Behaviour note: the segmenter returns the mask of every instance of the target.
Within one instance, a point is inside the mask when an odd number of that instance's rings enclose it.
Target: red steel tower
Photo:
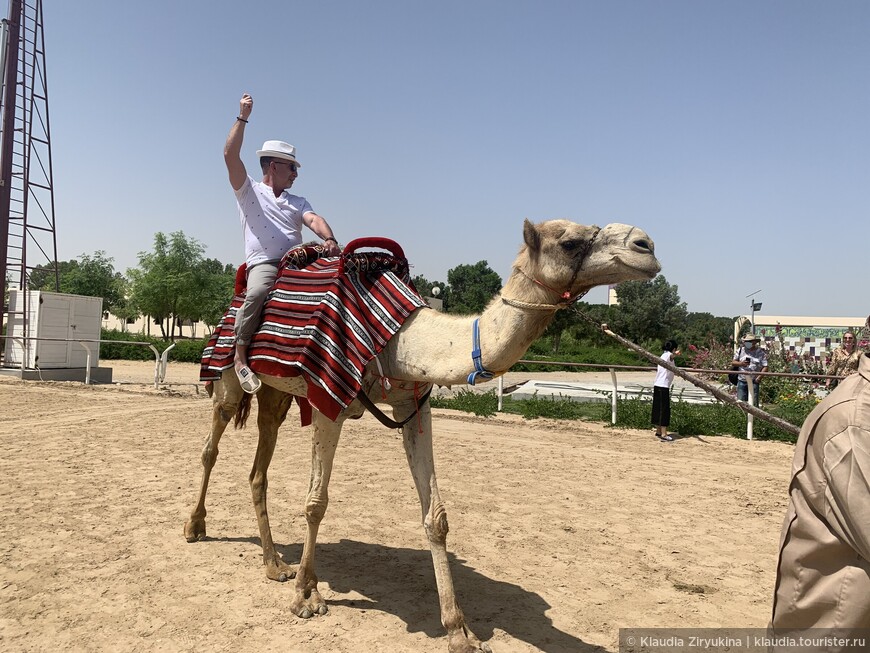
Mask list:
[[[9,316],[8,293],[9,288],[27,289],[31,272],[38,267],[54,272],[55,291],[59,282],[55,225],[55,215],[43,23],[42,0],[9,0],[8,18],[3,20],[0,32],[0,70],[2,74],[2,94],[0,98],[0,222],[0,286],[3,290],[0,306],[0,320],[4,324]],[[27,331],[27,308],[25,304],[23,313],[25,335]]]

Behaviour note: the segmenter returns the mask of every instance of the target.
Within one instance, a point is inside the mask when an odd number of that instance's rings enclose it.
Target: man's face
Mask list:
[[[745,341],[744,344],[745,349],[750,350],[754,349],[756,345],[756,341]]]
[[[273,174],[273,178],[285,188],[290,188],[298,175],[298,168],[296,164],[290,161],[275,159],[271,163]]]

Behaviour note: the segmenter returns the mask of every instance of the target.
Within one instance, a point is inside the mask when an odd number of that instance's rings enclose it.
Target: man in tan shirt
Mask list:
[[[844,379],[836,389],[817,406],[804,423],[796,444],[788,510],[783,525],[773,604],[771,629],[773,636],[810,628],[851,630],[870,627],[870,355],[861,355],[857,372]]]

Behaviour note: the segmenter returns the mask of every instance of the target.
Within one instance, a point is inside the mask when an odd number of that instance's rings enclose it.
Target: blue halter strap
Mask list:
[[[479,329],[479,318],[476,318],[473,323],[472,332],[473,347],[472,352],[472,359],[476,369],[467,376],[467,383],[474,386],[478,377],[487,380],[494,378],[494,374],[483,367],[481,359],[481,355]]]

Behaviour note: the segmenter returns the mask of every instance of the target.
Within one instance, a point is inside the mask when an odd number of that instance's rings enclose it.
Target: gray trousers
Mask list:
[[[273,286],[278,272],[278,261],[269,261],[259,263],[247,269],[247,289],[244,301],[236,314],[234,330],[237,344],[244,345],[250,344],[251,338],[261,324],[262,310],[268,293]]]

